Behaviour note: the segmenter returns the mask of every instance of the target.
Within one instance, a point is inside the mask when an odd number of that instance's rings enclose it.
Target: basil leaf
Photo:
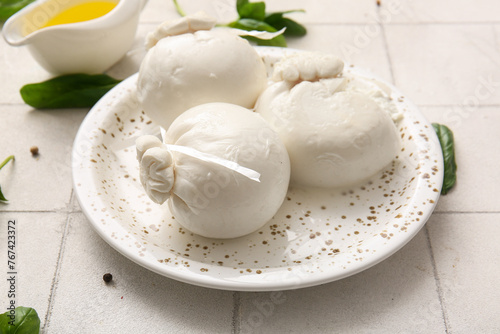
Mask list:
[[[282,28],[286,28],[284,34],[288,36],[293,36],[300,37],[306,35],[307,31],[305,27],[295,21],[282,16],[287,13],[302,11],[300,10],[296,10],[294,11],[280,12],[272,13],[266,16],[264,21],[278,30],[281,30]]]
[[[441,193],[444,195],[448,193],[451,188],[455,185],[456,181],[456,174],[457,166],[455,160],[454,141],[454,137],[452,131],[446,126],[441,124],[435,123],[431,123],[439,139],[443,155],[444,165],[444,177],[442,189]]]
[[[36,311],[32,308],[25,307],[19,306],[13,311],[12,315],[10,311],[8,311],[0,315],[0,333],[5,334],[38,334],[40,330],[40,320]]]
[[[6,201],[8,201],[3,194],[1,189],[1,185],[0,187],[0,201],[8,202]]]
[[[236,8],[239,15],[240,13],[240,12],[245,5],[249,3],[249,0],[237,0],[236,4]]]
[[[35,0],[0,0],[0,22],[5,22],[7,19],[18,11],[34,1]]]
[[[239,36],[241,37],[255,43],[260,46],[284,47],[287,47],[286,41],[285,41],[283,36],[281,35],[279,36],[269,40],[260,39],[255,37],[249,36]]]
[[[248,31],[254,30],[261,31],[276,32],[277,30],[268,24],[262,21],[258,21],[253,19],[240,19],[228,24],[229,27],[240,29]],[[254,37],[248,36],[241,36],[244,38],[257,43],[259,45],[272,46],[285,47],[287,46],[286,41],[283,35],[280,35],[270,40],[262,40]]]
[[[14,156],[12,155],[8,157],[1,163],[0,164],[0,171],[10,160],[14,160]],[[0,186],[0,201],[8,201],[3,194]]]
[[[251,3],[249,2],[240,7],[238,11],[240,18],[247,18],[254,19],[259,21],[263,21],[266,15],[265,14],[265,7],[266,7],[264,2],[257,2]]]
[[[107,92],[121,81],[110,77],[104,74],[91,75],[85,74],[70,74],[57,77],[44,82],[26,85],[22,87],[20,92],[23,99],[30,106],[41,109],[48,108],[54,109],[57,108],[87,108],[91,107]]]

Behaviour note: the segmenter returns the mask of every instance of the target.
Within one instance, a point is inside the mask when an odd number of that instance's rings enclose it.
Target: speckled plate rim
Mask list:
[[[306,269],[300,270],[300,264],[298,272],[288,274],[284,272],[286,278],[274,281],[246,281],[228,280],[215,274],[211,275],[201,275],[167,266],[140,256],[118,240],[111,237],[111,230],[126,230],[117,222],[111,222],[105,227],[99,223],[96,214],[91,210],[85,191],[76,185],[84,183],[91,187],[95,181],[92,174],[78,163],[95,143],[90,138],[88,134],[95,129],[95,122],[103,121],[107,113],[97,113],[97,109],[105,109],[111,100],[111,96],[125,88],[135,85],[138,74],[134,74],[115,87],[100,100],[96,104],[89,112],[80,127],[75,138],[72,155],[73,155],[73,181],[76,197],[80,204],[82,211],[100,237],[120,253],[141,266],[161,275],[187,283],[205,287],[225,290],[248,291],[266,291],[287,290],[320,285],[351,276],[367,269],[383,261],[398,251],[412,239],[426,223],[433,211],[439,197],[439,191],[433,196],[434,204],[426,206],[418,224],[412,224],[405,235],[400,234],[394,237],[391,242],[364,261],[351,263],[348,268],[341,271],[335,270],[308,274]],[[414,104],[406,99],[406,104],[410,107],[412,116],[415,120],[428,125],[428,136],[437,142],[437,136],[429,123]],[[265,47],[257,47],[258,52],[262,55],[271,57],[282,56],[287,53],[301,52],[300,50]],[[429,153],[437,160],[439,165],[443,165],[441,150],[436,150]],[[388,86],[395,92],[399,92],[394,86],[368,73],[362,73],[367,76],[378,80]],[[442,185],[443,168],[440,168],[435,178],[442,181],[435,186],[440,190]],[[416,202],[420,199],[417,191],[409,202]],[[423,180],[418,178],[417,188],[423,185]]]

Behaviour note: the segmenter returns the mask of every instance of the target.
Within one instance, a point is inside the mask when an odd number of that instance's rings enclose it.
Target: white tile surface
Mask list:
[[[49,333],[141,333],[147,328],[147,333],[230,333],[232,324],[232,309],[233,301],[232,292],[227,292],[196,287],[166,278],[146,270],[127,259],[106,244],[91,228],[83,214],[71,214],[67,238],[65,244],[60,273],[56,286],[53,309],[46,330]],[[114,276],[111,284],[105,284],[102,275],[109,272]]]
[[[140,16],[140,21],[143,23],[159,23],[168,20],[174,19],[180,16],[175,12],[175,8],[172,1],[150,0],[146,0],[147,2]],[[184,2],[179,2],[184,5]]]
[[[387,41],[396,83],[402,92],[415,103],[423,105],[451,105],[462,104],[467,106],[495,104],[500,104],[500,52],[496,46],[495,25],[456,25],[426,24],[424,25],[392,25],[386,26]],[[492,80],[495,84],[488,86],[491,92],[482,87],[484,81]]]
[[[377,18],[376,9],[376,2],[371,0],[361,0],[353,2],[349,0],[331,1],[313,1],[291,0],[275,0],[266,2],[266,11],[270,12],[302,9],[306,12],[301,14],[297,13],[289,15],[298,21],[306,24],[329,23],[371,23],[375,22]]]
[[[430,236],[443,296],[449,332],[454,333],[500,333],[500,323],[498,319],[500,312],[500,292],[497,287],[499,278],[500,256],[498,252],[498,241],[497,237],[500,233],[500,213],[485,213],[483,214],[440,214],[434,215],[429,223]]]
[[[241,333],[387,333],[389,329],[393,333],[418,333],[414,330],[418,325],[419,333],[443,333],[445,330],[438,296],[425,232],[421,231],[411,242],[395,255],[382,263],[360,274],[321,286],[293,291],[262,293],[241,293],[241,317],[240,321]]]
[[[63,234],[68,215],[59,213],[26,213],[14,212],[8,213],[0,212],[0,240],[1,250],[0,254],[2,273],[2,277],[0,281],[1,305],[3,313],[9,299],[7,295],[7,224],[10,219],[16,220],[16,255],[15,262],[17,266],[16,299],[17,306],[33,307],[37,312],[43,325],[47,314],[53,281],[56,271]]]
[[[105,72],[109,75],[114,78],[120,79],[124,79],[139,71],[140,65],[147,51],[144,45],[145,38],[147,34],[155,29],[159,25],[155,23],[146,23],[139,26],[136,33],[136,37],[132,46],[129,52],[117,63]]]
[[[64,209],[69,203],[72,188],[71,165],[71,150],[73,141],[80,124],[87,111],[83,109],[65,110],[46,110],[42,111],[34,110],[25,105],[3,105],[0,110],[0,119],[9,121],[0,122],[0,139],[2,143],[0,147],[0,159],[2,160],[12,154],[16,155],[14,163],[10,162],[0,172],[0,183],[5,196],[9,200],[9,204],[3,204],[0,210],[17,211],[48,211]],[[35,157],[30,153],[31,146],[37,146],[39,150],[39,155]]]
[[[192,14],[198,11],[203,11],[217,19],[218,23],[229,23],[237,18],[237,14],[235,5],[235,1],[229,0],[197,1],[191,1],[181,0],[177,2],[187,15]],[[178,18],[181,16],[176,12],[172,1],[148,0],[148,3],[144,9],[144,11],[141,15],[141,21],[148,23],[154,22],[156,23],[163,22],[167,20],[173,20]]]
[[[324,52],[334,54],[342,58],[347,62],[363,68],[392,83],[389,63],[383,40],[383,33],[379,25],[335,25],[334,30],[330,25],[317,24],[309,27],[309,34],[315,36],[314,39],[304,38],[288,38],[288,47],[298,49]]]
[[[1,71],[0,90],[0,99],[1,103],[16,104],[24,104],[19,92],[22,86],[29,83],[33,83],[45,80],[51,77],[37,62],[33,59],[26,46],[16,47],[9,46],[1,35],[0,40],[0,67]]]
[[[278,0],[266,1],[266,12],[271,12],[295,10],[301,9],[305,11],[304,13],[295,13],[287,14],[287,16],[307,25],[321,23],[374,23],[377,19],[376,2],[371,0],[359,0],[355,2],[348,0],[324,1]],[[218,19],[219,23],[227,23],[237,19],[237,14],[234,0],[193,1],[181,0],[178,2],[182,8],[187,14],[191,14],[201,10]],[[174,11],[174,7],[171,1],[149,0],[141,16],[142,22],[160,22],[167,20],[178,18],[180,16]]]
[[[453,212],[462,211],[471,212],[498,211],[500,202],[498,198],[498,186],[500,182],[500,175],[497,170],[500,163],[500,155],[496,152],[500,152],[500,133],[497,128],[500,123],[500,114],[497,107],[482,107],[470,112],[458,108],[446,107],[429,107],[420,109],[429,121],[445,124],[453,131],[455,139],[457,170],[457,184],[447,195],[441,197],[436,208],[437,211]],[[486,148],[491,154],[484,153]]]
[[[497,14],[500,9],[500,3],[496,1],[482,0],[471,1],[465,0],[443,0],[439,1],[427,0],[412,1],[392,0],[381,0],[382,8],[391,6],[399,8],[399,14],[395,16],[393,22],[409,22],[413,23],[430,22],[499,22],[499,18]]]

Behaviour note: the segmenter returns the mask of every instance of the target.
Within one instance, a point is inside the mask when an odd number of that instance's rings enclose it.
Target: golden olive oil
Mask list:
[[[57,25],[81,22],[90,20],[98,18],[105,15],[109,12],[116,7],[116,3],[109,2],[105,1],[92,1],[85,3],[79,4],[69,8],[59,13],[53,17],[43,26],[41,28]]]

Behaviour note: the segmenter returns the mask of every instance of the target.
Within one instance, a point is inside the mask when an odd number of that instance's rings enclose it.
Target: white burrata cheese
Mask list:
[[[261,116],[237,105],[222,103],[209,103],[192,108],[177,118],[166,132],[163,142],[153,136],[144,136],[139,138],[136,144],[141,173],[141,181],[149,197],[155,202],[161,204],[168,200],[168,206],[178,222],[187,229],[202,236],[214,238],[234,238],[254,232],[268,222],[279,209],[287,192],[290,175],[290,164],[287,152],[277,133],[270,128]]]
[[[278,71],[273,77],[276,82],[270,85],[259,98],[256,109],[269,123],[274,130],[278,132],[288,151],[291,163],[291,181],[293,185],[319,187],[340,187],[353,185],[369,178],[389,164],[395,157],[400,147],[399,139],[389,106],[391,101],[375,83],[352,76],[345,77],[341,76],[343,65],[338,58],[309,53],[299,53],[276,64]]]
[[[212,102],[222,102],[235,104],[252,109],[260,93],[265,89],[267,82],[265,66],[261,58],[250,44],[245,40],[226,29],[213,29],[208,31],[204,30],[162,38],[148,52],[141,65],[137,84],[139,101],[147,115],[164,128],[168,128],[175,118],[188,109],[201,104]]]

